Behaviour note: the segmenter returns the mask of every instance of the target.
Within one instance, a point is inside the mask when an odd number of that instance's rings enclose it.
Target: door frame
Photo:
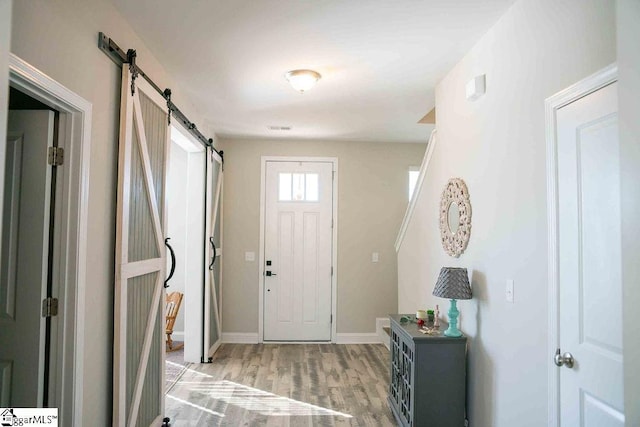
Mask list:
[[[52,330],[52,344],[58,347],[57,357],[52,357],[54,383],[51,388],[54,395],[50,405],[57,406],[65,425],[74,425],[82,419],[83,405],[85,289],[86,281],[89,177],[92,104],[15,55],[9,54],[9,85],[55,109],[60,113],[59,145],[65,149],[65,163],[58,176],[60,184],[55,215],[54,256],[53,281],[65,285],[64,289],[59,289],[60,300],[59,327]]]
[[[331,343],[336,343],[337,327],[337,279],[338,275],[337,256],[338,251],[337,244],[338,216],[338,157],[311,157],[277,156],[261,156],[260,215],[259,266],[258,272],[259,292],[259,319],[258,340],[259,344],[264,342],[264,286],[265,256],[264,252],[265,238],[265,228],[266,186],[266,163],[278,161],[285,162],[321,162],[332,163],[333,167],[333,189],[332,197],[333,201],[332,212],[333,217],[332,240],[332,259],[333,273],[331,283],[332,288],[331,307],[332,322],[331,325]]]
[[[548,427],[560,427],[560,371],[553,361],[553,356],[559,345],[560,310],[559,303],[559,249],[558,184],[557,137],[557,112],[561,108],[618,80],[617,64],[611,64],[603,69],[555,94],[545,100],[546,163],[547,191],[548,235],[548,350],[547,354],[548,384]]]
[[[0,82],[7,82],[9,77],[10,46],[11,32],[12,0],[0,0]],[[4,83],[0,85],[0,141],[2,144],[0,147],[0,176],[4,176],[5,164],[5,139],[7,136],[7,128],[9,92],[8,85]],[[0,185],[0,200],[3,200],[4,185]],[[0,226],[0,235],[2,231]]]
[[[184,360],[194,363],[200,363],[203,355],[202,345],[204,329],[204,321],[202,317],[193,318],[195,312],[198,316],[202,316],[203,294],[205,276],[208,272],[208,268],[201,268],[202,278],[199,282],[191,282],[185,279],[185,285],[182,291],[183,295],[181,310],[184,314],[183,331],[173,332],[173,336],[181,338],[184,343]],[[192,155],[203,155],[203,182],[207,180],[206,173],[206,167],[210,150],[193,137],[181,123],[171,123],[171,142],[188,154],[187,169],[191,168]],[[169,228],[172,221],[171,213],[167,211],[167,237],[176,238],[169,232]],[[206,200],[203,200],[203,221],[206,222]],[[202,264],[207,264],[205,250],[201,250],[202,254]],[[200,324],[202,328],[199,332],[190,327],[194,324]],[[171,164],[175,160],[171,154],[168,164],[168,172],[171,168]],[[188,241],[189,232],[188,228],[181,237]],[[214,150],[211,155],[221,162],[223,161]],[[167,200],[171,200],[172,194],[167,185]],[[172,292],[172,282],[169,282],[169,288],[165,288],[167,293]],[[197,357],[193,357],[193,348],[196,348]],[[178,257],[178,266],[181,261],[179,252],[176,252]],[[185,258],[189,256],[187,251],[181,255]],[[204,234],[206,224],[202,225]],[[203,185],[206,191],[207,182]],[[187,178],[188,185],[190,185],[189,179]]]

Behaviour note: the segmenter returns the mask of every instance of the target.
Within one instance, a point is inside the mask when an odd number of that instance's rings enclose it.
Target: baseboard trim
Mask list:
[[[376,333],[378,337],[380,343],[384,344],[390,350],[390,336],[382,329],[385,327],[390,328],[390,320],[387,316],[387,318],[376,318]]]
[[[381,318],[376,320],[376,332],[370,333],[337,333],[336,335],[335,344],[383,344],[388,348],[388,337],[382,329],[383,326],[389,326],[389,320],[387,319]],[[222,343],[234,343],[255,344],[259,343],[258,333],[222,333]]]
[[[379,344],[380,340],[377,333],[337,333],[335,343],[338,344]]]
[[[222,343],[234,343],[251,344],[255,344],[259,343],[258,333],[233,333],[235,332],[228,333],[222,332]]]

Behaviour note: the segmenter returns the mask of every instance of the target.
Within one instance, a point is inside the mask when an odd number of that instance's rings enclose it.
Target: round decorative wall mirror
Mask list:
[[[456,233],[459,227],[459,210],[458,206],[456,202],[450,202],[449,207],[447,211],[447,222],[449,230],[452,234]]]
[[[458,257],[463,253],[467,246],[470,237],[471,225],[471,207],[469,195],[467,187],[463,180],[459,178],[451,178],[442,193],[440,207],[440,227],[441,239],[444,250],[451,256]]]

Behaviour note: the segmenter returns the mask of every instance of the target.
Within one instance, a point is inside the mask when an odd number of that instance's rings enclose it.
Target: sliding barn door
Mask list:
[[[123,68],[118,176],[114,326],[114,426],[141,426],[160,425],[164,410],[164,288],[166,257],[164,234],[166,227],[166,207],[165,203],[166,173],[170,137],[165,100],[160,96],[141,78],[136,78],[133,93],[129,68],[125,64]]]
[[[220,343],[221,337],[221,304],[222,256],[222,197],[223,175],[222,160],[218,154],[210,148],[208,148],[206,210],[206,228],[205,232],[207,237],[206,261],[204,301],[204,342],[203,353],[207,358],[213,355]]]

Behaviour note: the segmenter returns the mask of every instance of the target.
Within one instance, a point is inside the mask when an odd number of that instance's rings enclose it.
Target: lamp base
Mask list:
[[[462,334],[460,330],[457,329],[453,330],[450,326],[448,329],[444,331],[444,335],[450,337],[458,337],[462,336]]]
[[[457,308],[457,302],[454,298],[450,300],[451,304],[448,312],[449,320],[449,327],[444,331],[444,335],[450,337],[458,337],[462,336],[462,332],[457,327],[459,312]]]

